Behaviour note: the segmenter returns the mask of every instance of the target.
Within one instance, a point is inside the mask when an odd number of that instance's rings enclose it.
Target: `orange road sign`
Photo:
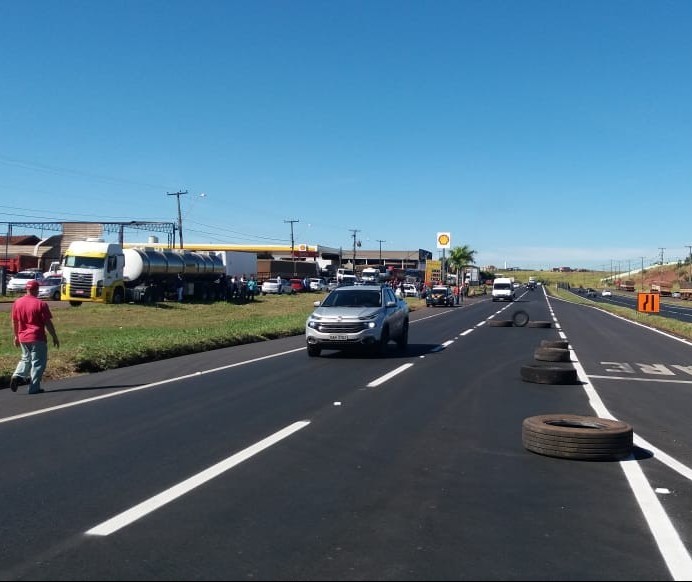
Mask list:
[[[656,293],[645,293],[639,292],[637,299],[637,308],[639,312],[656,313],[660,313],[660,294]]]

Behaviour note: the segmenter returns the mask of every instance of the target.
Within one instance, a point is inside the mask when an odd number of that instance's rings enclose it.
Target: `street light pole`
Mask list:
[[[183,247],[183,239],[182,218],[180,202],[180,196],[188,194],[188,191],[179,191],[172,193],[167,193],[167,195],[172,196],[177,196],[178,225],[180,243],[179,248],[182,249]]]

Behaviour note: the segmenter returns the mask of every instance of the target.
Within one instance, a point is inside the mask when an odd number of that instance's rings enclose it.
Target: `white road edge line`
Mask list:
[[[369,383],[366,387],[371,388],[376,387],[386,382],[397,375],[403,372],[414,365],[413,363],[407,363],[395,369],[384,375]]]
[[[300,421],[294,423],[218,463],[199,473],[123,512],[85,532],[87,535],[102,536],[107,536],[129,525],[145,516],[220,475],[246,460],[302,429],[309,425],[311,421]]]

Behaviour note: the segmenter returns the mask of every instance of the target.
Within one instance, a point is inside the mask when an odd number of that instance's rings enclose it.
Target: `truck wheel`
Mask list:
[[[548,414],[525,418],[522,424],[522,443],[527,450],[547,456],[572,459],[602,461],[623,459],[631,455],[633,444],[633,431],[631,426],[625,422],[609,419],[569,414]]]
[[[117,288],[114,292],[113,297],[113,303],[116,304],[121,304],[124,302],[124,298],[123,291],[121,288]]]
[[[57,301],[61,299],[60,291],[55,291],[53,294],[52,299]]]
[[[520,370],[521,379],[526,382],[542,384],[563,385],[574,385],[579,384],[578,374],[574,366],[562,367],[558,365],[530,364],[532,365],[523,365]]]
[[[526,325],[529,321],[529,315],[526,311],[522,310],[518,310],[518,311],[514,313],[512,320],[515,326],[522,327]]]
[[[80,307],[82,304],[82,302],[80,301],[70,301],[69,304],[73,307]]]
[[[309,357],[316,357],[320,356],[321,352],[321,348],[317,346],[308,344],[307,348],[307,352]]]
[[[538,347],[534,353],[534,359],[538,361],[559,362],[571,362],[571,355],[568,349],[545,347]]]

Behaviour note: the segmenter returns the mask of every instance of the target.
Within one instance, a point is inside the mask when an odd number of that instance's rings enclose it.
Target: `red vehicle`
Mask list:
[[[302,280],[297,278],[294,278],[289,280],[292,290],[297,293],[306,291]]]

